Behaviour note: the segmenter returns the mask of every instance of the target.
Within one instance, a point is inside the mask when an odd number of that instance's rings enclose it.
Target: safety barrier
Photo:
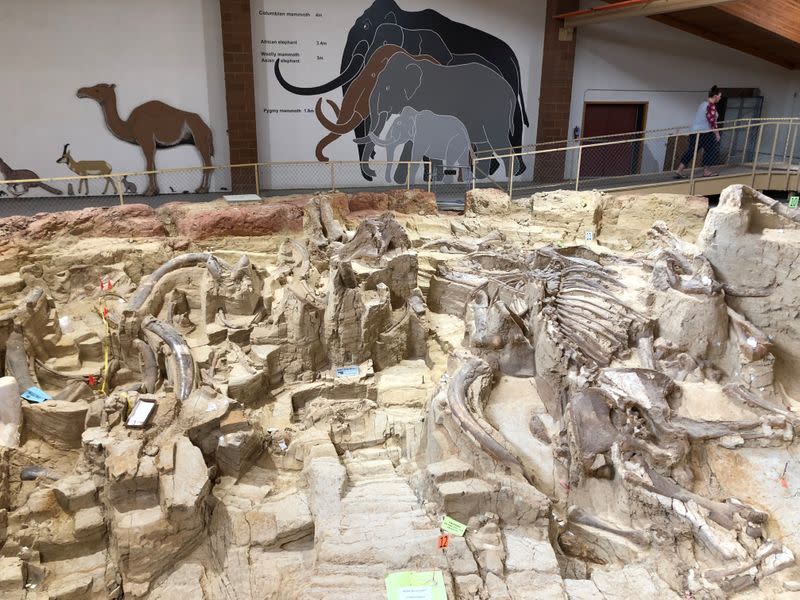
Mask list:
[[[139,202],[155,206],[178,200],[208,200],[226,196],[257,195],[261,197],[330,191],[355,192],[417,187],[431,190],[431,171],[436,175],[437,167],[428,161],[372,161],[366,164],[355,161],[285,161],[159,169],[154,171],[121,172],[108,175],[70,176],[35,179],[0,180],[0,189],[5,186],[0,198],[0,216],[76,209]],[[372,183],[363,177],[362,168],[373,176]]]
[[[156,206],[176,200],[212,200],[221,196],[254,194],[263,197],[337,190],[351,193],[417,188],[435,192],[441,209],[461,209],[467,189],[497,188],[517,197],[554,189],[641,189],[708,194],[724,183],[741,182],[762,189],[798,189],[800,118],[771,118],[726,124],[719,129],[721,139],[713,157],[704,152],[700,136],[691,137],[680,127],[639,134],[626,134],[542,145],[535,149],[516,152],[495,151],[492,155],[475,154],[470,164],[444,166],[430,161],[295,161],[188,167],[90,176],[76,176],[0,181],[0,210],[1,216],[140,202]],[[688,155],[684,181],[673,180],[673,174],[686,150]],[[711,187],[702,176],[705,161],[718,173]],[[361,171],[365,171],[373,178],[369,182]],[[151,187],[154,176],[158,189]]]
[[[473,180],[473,189],[494,187],[517,197],[555,189],[599,189],[606,190],[663,187],[691,194],[698,193],[699,182],[703,180],[706,164],[713,174],[709,179],[727,180],[733,178],[761,189],[782,190],[797,189],[799,160],[798,134],[800,119],[796,118],[752,119],[744,123],[720,127],[720,142],[704,151],[702,142],[709,136],[696,135],[676,134],[645,135],[627,134],[623,139],[581,140],[557,147],[487,156],[475,156],[472,166],[477,176]],[[685,155],[684,180],[676,180],[674,173]]]

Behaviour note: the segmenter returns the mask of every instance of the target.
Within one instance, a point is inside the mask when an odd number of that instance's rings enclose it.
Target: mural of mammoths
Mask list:
[[[336,115],[337,122],[333,123],[325,116],[322,110],[322,97],[317,101],[315,112],[321,124],[332,133],[324,137],[318,144],[316,148],[316,159],[324,163],[328,160],[322,152],[327,145],[347,133],[354,130],[356,126],[369,116],[369,98],[374,88],[377,77],[385,67],[389,59],[395,54],[400,52],[408,54],[398,45],[386,45],[377,50],[371,57],[364,68],[352,82],[344,96],[340,108],[332,101],[328,100]],[[364,143],[365,149],[361,160],[369,160],[372,153],[371,140]],[[437,62],[433,58],[427,55],[422,55],[417,58]],[[371,177],[375,172],[365,166]]]
[[[499,67],[479,54],[472,52],[464,54],[455,54],[451,52],[439,33],[429,28],[419,29],[414,29],[403,27],[394,23],[384,23],[376,28],[371,47],[376,48],[389,44],[401,46],[410,54],[415,55],[426,53],[434,56],[443,65],[450,65],[467,64],[473,62],[478,63],[493,69],[502,76],[503,74]]]
[[[125,194],[136,194],[138,190],[136,185],[132,182],[128,181],[127,176],[123,176],[121,181],[124,187]]]
[[[280,59],[275,62],[275,73],[279,82],[287,91],[301,95],[321,95],[341,86],[344,95],[353,80],[367,63],[372,54],[385,43],[383,39],[376,39],[376,30],[384,24],[393,24],[406,29],[426,29],[434,31],[444,43],[449,55],[476,55],[495,66],[515,92],[514,125],[513,139],[521,141],[522,124],[529,126],[521,84],[520,68],[516,55],[509,45],[493,35],[450,19],[435,10],[403,11],[394,0],[375,0],[356,21],[349,31],[341,62],[340,74],[320,86],[300,87],[287,82],[280,70]],[[405,40],[401,45],[411,54],[426,53],[443,63],[448,63],[447,57],[437,56],[437,48],[427,47],[413,47],[414,40],[410,40],[408,47]],[[355,128],[356,137],[364,139],[370,127],[370,120],[366,119]],[[359,161],[364,159],[364,144],[358,144]],[[395,35],[397,31],[386,31],[383,35]],[[386,42],[391,43],[393,38],[389,36]],[[371,179],[364,171],[364,178]]]
[[[13,169],[0,157],[0,171],[5,181],[23,180],[32,179],[40,179],[39,175],[31,170],[25,169]],[[28,183],[7,184],[7,189],[9,193],[15,196],[19,196],[25,193],[31,188],[38,187],[50,193],[57,195],[63,195],[62,191],[43,183],[33,182]]]
[[[377,146],[386,147],[387,159],[390,163],[394,160],[394,151],[398,147],[412,141],[411,161],[420,162],[425,156],[432,162],[441,163],[437,170],[441,173],[444,167],[450,166],[461,167],[468,165],[471,147],[467,131],[463,123],[455,116],[435,114],[428,110],[419,111],[407,105],[392,123],[384,139],[378,138],[374,133],[370,134],[372,140]],[[410,179],[413,183],[419,164],[411,165]],[[385,180],[391,182],[391,164],[386,165]],[[453,175],[447,175],[452,181]],[[397,181],[398,184],[406,181]]]
[[[389,58],[397,52],[404,52],[419,58],[446,65],[478,62],[492,69],[497,70],[491,63],[474,54],[461,56],[452,55],[438,34],[430,30],[408,30],[393,24],[384,24],[378,28],[373,46],[378,46],[361,72],[350,84],[342,102],[342,117],[337,112],[337,124],[332,124],[321,112],[321,99],[317,102],[316,113],[321,123],[332,132],[342,135],[351,131],[369,115],[368,97],[374,86],[376,76],[385,66]],[[316,158],[323,162],[328,161],[320,151],[339,136],[326,136],[317,149]],[[362,153],[361,158],[365,161],[369,159],[371,152],[371,146]],[[379,46],[378,40],[385,45]],[[334,103],[328,100],[333,108]],[[426,54],[426,49],[431,51]]]
[[[111,165],[105,161],[100,160],[88,161],[78,161],[74,160],[68,148],[70,144],[65,144],[61,157],[55,162],[61,164],[65,164],[71,171],[80,176],[97,175],[109,175],[112,171]],[[80,194],[82,186],[85,186],[85,192],[88,196],[89,190],[88,179],[80,179],[78,185],[78,194]],[[111,178],[107,176],[105,185],[102,194],[106,194],[110,184],[113,190],[115,186]]]
[[[378,135],[391,115],[400,115],[405,107],[410,107],[419,111],[428,110],[439,115],[450,115],[461,121],[469,134],[469,139],[477,151],[487,151],[507,147],[513,130],[513,116],[516,99],[512,88],[493,70],[476,63],[453,66],[438,65],[426,60],[418,60],[406,54],[395,54],[379,76],[370,100],[371,133]],[[505,158],[506,174],[510,173],[510,158]]]
[[[195,146],[201,155],[204,166],[209,167],[214,153],[212,131],[198,114],[184,111],[159,101],[148,101],[134,108],[126,121],[122,119],[117,111],[116,85],[102,83],[91,87],[81,87],[77,93],[77,98],[90,98],[99,103],[107,126],[113,135],[123,141],[139,146],[144,154],[147,171],[155,171],[155,154],[157,149],[166,148],[187,144]],[[196,193],[208,193],[211,169],[204,169],[201,184]],[[159,193],[156,176],[153,172],[149,177],[149,185],[143,195],[155,195]]]

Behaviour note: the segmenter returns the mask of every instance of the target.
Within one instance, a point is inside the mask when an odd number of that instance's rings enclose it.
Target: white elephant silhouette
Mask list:
[[[438,180],[445,167],[455,167],[469,170],[471,146],[469,136],[465,126],[458,118],[450,115],[440,115],[427,110],[418,111],[407,105],[393,122],[383,140],[374,133],[370,133],[370,137],[375,144],[386,148],[387,158],[385,177],[387,182],[391,182],[391,169],[395,149],[411,141],[412,145],[411,161],[417,163],[427,157],[435,166],[432,171],[439,173]],[[410,181],[414,181],[419,164],[411,164]],[[444,178],[454,180],[455,175],[448,175]]]

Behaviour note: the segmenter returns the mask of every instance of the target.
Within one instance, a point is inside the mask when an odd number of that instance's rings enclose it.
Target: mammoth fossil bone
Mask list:
[[[450,380],[447,391],[447,400],[449,408],[461,428],[477,445],[502,464],[519,469],[528,477],[522,464],[501,439],[499,433],[483,418],[481,400],[470,388],[484,378],[490,378],[492,374],[490,367],[484,360],[473,357],[466,361]]]
[[[173,258],[165,263],[150,275],[144,278],[134,294],[129,301],[126,309],[132,311],[138,311],[142,308],[152,292],[155,286],[165,275],[178,269],[200,265],[207,263],[211,255],[207,253],[187,253]]]
[[[151,317],[147,317],[143,322],[143,328],[158,337],[171,349],[174,366],[174,372],[176,379],[174,384],[178,401],[185,401],[194,387],[194,373],[195,365],[189,348],[182,336],[170,325]]]

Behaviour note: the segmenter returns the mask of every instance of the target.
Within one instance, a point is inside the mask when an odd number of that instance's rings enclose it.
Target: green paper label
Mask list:
[[[792,208],[797,208],[800,203],[800,196],[796,195],[792,195],[789,199],[789,207]]]
[[[440,527],[442,531],[453,534],[459,536],[463,536],[467,528],[467,526],[453,519],[448,516],[445,516],[441,523]]]
[[[447,596],[442,571],[435,570],[426,572],[402,572],[389,574],[385,578],[386,589],[388,600],[447,600]]]

